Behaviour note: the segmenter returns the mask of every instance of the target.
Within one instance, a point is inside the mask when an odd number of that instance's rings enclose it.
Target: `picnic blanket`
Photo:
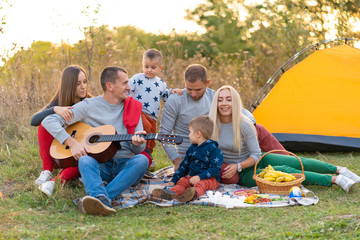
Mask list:
[[[182,203],[175,200],[170,201],[162,199],[155,198],[151,196],[152,191],[157,188],[164,188],[161,184],[169,181],[174,173],[172,165],[171,167],[166,167],[157,171],[153,174],[145,175],[139,184],[126,190],[117,198],[112,202],[113,206],[120,209],[125,208],[130,208],[137,205],[148,203],[155,204],[159,206],[168,207],[184,204],[190,204],[212,206],[228,208],[247,207],[280,207],[300,205],[304,206],[317,204],[319,200],[315,194],[301,185],[301,189],[305,197],[289,199],[289,196],[284,196],[269,194],[269,197],[274,200],[270,202],[253,204],[244,203],[245,197],[234,194],[235,191],[245,189],[249,189],[235,184],[220,184],[220,188],[215,191],[208,191],[202,196],[188,203]]]

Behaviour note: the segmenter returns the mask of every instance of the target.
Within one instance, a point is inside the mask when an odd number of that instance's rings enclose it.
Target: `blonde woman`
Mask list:
[[[38,126],[38,139],[40,156],[43,163],[43,170],[38,178],[35,182],[39,187],[39,189],[48,195],[51,196],[54,189],[54,181],[56,178],[60,178],[62,182],[66,182],[72,179],[79,177],[80,175],[78,167],[72,167],[64,169],[61,172],[57,177],[52,180],[52,172],[55,165],[55,161],[50,155],[50,146],[53,138],[41,124],[42,120],[46,117],[51,114],[57,113],[65,120],[69,122],[73,119],[72,107],[75,103],[79,102],[88,97],[92,97],[88,92],[88,80],[85,71],[79,66],[72,65],[67,67],[63,70],[60,82],[56,92],[48,104],[38,112],[33,115],[31,119],[31,126]]]
[[[214,129],[212,139],[219,143],[219,148],[223,151],[224,162],[220,181],[224,183],[237,183],[240,185],[248,187],[256,186],[255,182],[252,178],[254,171],[254,166],[261,156],[261,151],[258,142],[254,126],[249,119],[242,114],[242,102],[239,94],[232,86],[223,86],[216,92],[210,109],[209,116],[214,122]],[[304,158],[300,158],[304,166],[306,180],[302,184],[330,186],[335,183],[340,186],[348,193],[353,185],[360,182],[360,177],[346,168],[333,165],[319,160]],[[276,170],[291,173],[301,173],[301,167],[299,162],[295,157],[277,154],[267,154],[258,165],[258,168],[263,168],[270,164]]]

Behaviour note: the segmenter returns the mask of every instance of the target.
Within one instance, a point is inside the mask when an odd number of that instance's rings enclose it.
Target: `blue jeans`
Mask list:
[[[145,172],[148,167],[149,162],[146,156],[142,154],[138,154],[131,158],[112,159],[104,163],[99,163],[97,160],[90,156],[82,156],[79,160],[78,165],[87,195],[95,197],[102,195],[112,201],[126,189],[135,184],[139,183]],[[108,183],[106,187],[103,185],[103,181]]]

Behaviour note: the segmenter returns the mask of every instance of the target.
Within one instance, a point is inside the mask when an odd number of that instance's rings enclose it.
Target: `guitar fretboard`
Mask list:
[[[121,141],[132,141],[132,136],[136,135],[134,134],[120,134],[118,135],[100,135],[98,140],[96,141],[99,142],[104,142]],[[151,134],[142,135],[144,134],[140,134],[138,135],[144,137],[145,140],[152,140],[157,139],[157,133],[149,133]]]

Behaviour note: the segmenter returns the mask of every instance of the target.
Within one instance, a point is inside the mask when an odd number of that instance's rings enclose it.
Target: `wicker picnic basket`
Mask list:
[[[300,159],[294,154],[285,150],[272,150],[262,155],[255,165],[253,178],[255,181],[258,187],[260,193],[264,193],[282,195],[289,195],[289,192],[291,188],[296,186],[300,187],[301,183],[305,180],[304,169],[303,165]],[[263,157],[270,153],[274,153],[275,152],[286,152],[291,155],[297,158],[301,165],[302,170],[302,174],[296,173],[290,173],[297,179],[289,182],[275,182],[269,181],[259,177],[256,173],[257,165],[261,160]]]

